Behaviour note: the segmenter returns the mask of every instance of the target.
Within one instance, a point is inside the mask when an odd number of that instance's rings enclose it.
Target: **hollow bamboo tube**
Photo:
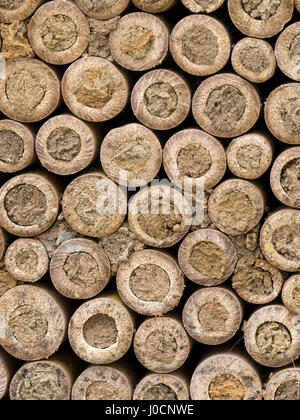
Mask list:
[[[88,16],[95,19],[104,20],[110,19],[124,12],[127,7],[128,7],[130,0],[105,0],[100,2],[96,2],[89,0],[75,0],[78,7]]]
[[[80,358],[87,362],[95,364],[107,364],[115,362],[124,356],[130,348],[132,342],[134,331],[134,323],[133,318],[130,312],[120,300],[118,295],[108,295],[106,296],[91,300],[80,306],[71,318],[69,326],[69,339],[72,349]]]
[[[224,1],[225,0],[181,0],[184,6],[194,13],[211,13],[215,11],[223,5]]]
[[[10,23],[16,21],[20,21],[24,20],[30,16],[43,2],[43,0],[14,0],[7,2],[3,1],[0,7],[0,21],[6,23]]]
[[[191,15],[184,18],[177,23],[172,31],[170,38],[170,51],[174,60],[181,69],[190,74],[198,76],[207,76],[215,73],[221,70],[226,64],[230,56],[231,50],[231,42],[228,31],[224,25],[216,19],[209,16],[201,15]]]
[[[249,363],[240,356],[229,353],[223,353],[208,358],[199,364],[194,373],[191,382],[191,400],[262,400],[262,384],[257,372]]]
[[[268,128],[274,136],[282,142],[295,145],[300,144],[300,125],[297,111],[299,108],[299,104],[300,88],[299,83],[290,83],[281,85],[271,92],[265,104],[265,120]]]
[[[99,57],[85,57],[77,60],[68,67],[62,79],[62,94],[65,103],[72,113],[83,120],[95,122],[101,122],[109,120],[119,114],[124,108],[128,100],[129,88],[127,80],[115,65],[106,60]]]
[[[0,121],[0,172],[11,173],[19,171],[29,166],[34,162],[36,158],[34,145],[35,143],[35,134],[31,128],[15,121],[6,119]]]
[[[245,342],[246,350],[254,360],[262,365],[270,367],[280,367],[288,365],[299,357],[300,351],[300,342],[299,333],[297,330],[295,315],[282,305],[269,305],[255,311],[246,324],[245,333]]]
[[[133,123],[112,129],[105,137],[101,145],[100,158],[102,167],[106,174],[117,183],[124,186],[141,186],[147,184],[155,178],[160,169],[162,161],[162,150],[160,142],[154,133],[150,130],[142,125]]]
[[[148,0],[133,0],[133,4],[139,9],[145,12],[152,13],[161,13],[170,10],[177,2],[177,0],[154,0],[156,1]]]
[[[274,52],[272,46],[267,42],[263,40],[254,38],[247,38],[242,39],[235,44],[232,53],[231,60],[234,70],[241,76],[254,83],[262,83],[268,81],[275,74],[276,66],[276,61]]]
[[[204,80],[197,89],[193,98],[192,107],[194,117],[196,121],[202,129],[217,137],[228,138],[239,136],[250,130],[258,120],[261,109],[261,102],[256,89],[245,80],[234,74],[225,73],[210,77]]]
[[[6,75],[5,79],[0,78],[0,111],[9,118],[22,122],[37,122],[49,116],[58,106],[60,102],[60,82],[54,70],[49,65],[38,59],[21,59],[23,60],[6,61],[5,68]]]
[[[229,145],[226,152],[228,166],[231,172],[236,176],[240,178],[251,180],[260,178],[269,168],[273,159],[273,149],[271,141],[266,134],[257,132],[251,132],[249,133],[234,139]]]
[[[79,233],[87,236],[100,238],[111,234],[119,228],[125,219],[127,203],[125,193],[111,180],[103,175],[99,172],[92,172],[87,174],[79,176],[68,185],[64,192],[62,204],[64,216],[67,222],[73,229]]]
[[[280,35],[277,40],[275,48],[275,52],[277,63],[281,71],[287,76],[292,79],[296,81],[300,81],[300,59],[299,55],[300,33],[300,22],[296,22],[285,29]]]
[[[286,369],[283,369],[271,376],[269,380],[266,385],[266,388],[264,392],[264,399],[268,401],[277,401],[281,400],[283,401],[300,400],[300,368],[290,368]]]
[[[110,262],[104,251],[99,247],[97,243],[88,239],[77,238],[66,241],[58,247],[51,258],[50,269],[50,275],[53,285],[62,295],[71,299],[89,299],[99,294],[106,286],[110,279]]]
[[[30,238],[20,238],[13,242],[8,248],[5,255],[5,267],[9,274],[18,281],[33,283],[41,279],[48,271],[49,261],[48,254],[45,247],[39,240]]]
[[[228,0],[228,8],[230,17],[235,26],[243,33],[248,36],[251,36],[259,38],[269,38],[281,32],[285,24],[291,20],[294,9],[293,1],[289,0],[279,0],[266,3],[257,2],[246,0],[239,1],[233,0]]]
[[[28,37],[31,45],[36,54],[43,60],[49,63],[57,65],[62,65],[70,63],[80,57],[86,49],[88,45],[90,30],[88,21],[84,14],[80,11],[76,5],[70,1],[60,0],[56,0],[44,4],[38,9],[31,19],[28,28]]]
[[[129,307],[136,312],[148,316],[161,315],[171,311],[177,306],[182,296],[185,287],[182,273],[175,259],[174,259],[167,254],[156,250],[145,250],[133,253],[127,262],[123,262],[119,267],[117,274],[117,286],[118,292],[123,302]]]
[[[152,14],[140,12],[135,12],[123,16],[119,21],[116,29],[109,34],[109,46],[112,57],[119,65],[128,70],[137,71],[141,71],[148,70],[161,64],[165,58],[168,51],[169,33],[168,29],[163,20]]]
[[[300,275],[296,273],[296,275],[290,277],[285,283],[282,290],[282,299],[285,306],[289,310],[297,315],[300,315]]]

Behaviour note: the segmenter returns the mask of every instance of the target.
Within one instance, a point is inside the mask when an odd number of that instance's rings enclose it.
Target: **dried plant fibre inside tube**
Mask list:
[[[285,29],[280,35],[277,40],[275,48],[275,53],[278,65],[281,71],[287,76],[292,79],[296,81],[300,81],[300,22],[296,22]]]
[[[75,0],[77,5],[87,16],[100,20],[105,20],[113,18],[118,15],[124,12],[127,7],[128,7],[130,0]]]
[[[300,315],[300,275],[295,275],[291,277],[290,277],[285,283],[282,290],[282,299],[284,304],[289,310],[297,315]]]
[[[181,0],[184,6],[194,13],[211,13],[215,11],[223,5],[224,1],[225,0]]]
[[[268,401],[289,401],[293,400],[296,401],[300,401],[300,368],[289,368],[281,370],[270,377],[269,381],[267,382],[266,387],[264,394],[264,399]]]
[[[189,400],[189,392],[187,382],[177,374],[150,374],[140,381],[135,390],[133,396],[133,400],[157,400],[155,401],[162,400]]]
[[[43,0],[14,0],[12,1],[2,0],[0,4],[0,22],[10,23],[16,21],[21,21],[27,18],[39,7]]]

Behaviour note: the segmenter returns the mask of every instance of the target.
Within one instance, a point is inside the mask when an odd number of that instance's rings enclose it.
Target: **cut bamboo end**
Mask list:
[[[291,272],[295,272],[300,271],[300,262],[299,245],[298,245],[300,238],[300,210],[284,209],[276,212],[269,216],[262,227],[260,237],[260,246],[263,253],[268,262],[280,270]]]
[[[53,225],[57,217],[59,208],[59,194],[54,183],[48,179],[47,175],[32,172],[16,176],[5,183],[0,190],[0,214],[1,224],[3,228],[12,234],[19,236],[29,237],[37,235],[45,231]]]
[[[35,137],[31,128],[12,120],[0,120],[0,172],[9,173],[17,172],[31,165],[36,158],[35,151]]]
[[[205,76],[213,74],[222,69],[226,64],[230,56],[231,50],[231,43],[228,31],[224,25],[217,20],[211,17],[203,15],[191,15],[184,18],[178,22],[171,33],[170,42],[170,51],[175,61],[179,67],[188,73],[198,76]]]
[[[233,0],[228,0],[228,8],[230,17],[235,26],[245,35],[260,38],[269,38],[281,32],[285,24],[291,20],[294,9],[293,1],[289,0],[274,0],[262,5],[261,2],[258,2],[246,0],[239,1]]]
[[[242,358],[236,355],[230,354],[221,354],[208,358],[198,365],[193,375],[191,382],[191,396],[192,400],[262,400],[262,384],[257,372],[251,365]]]
[[[133,4],[139,9],[145,12],[152,13],[161,13],[170,10],[177,2],[177,0],[154,0],[156,1],[148,0],[133,0]]]
[[[132,400],[133,389],[130,376],[125,370],[117,366],[111,365],[113,366],[92,366],[86,369],[76,380],[72,390],[72,400],[86,400],[104,400],[108,401],[117,400]]]
[[[285,29],[280,35],[277,40],[275,48],[275,53],[277,61],[278,66],[283,73],[290,78],[296,81],[300,81],[300,59],[299,55],[300,35],[300,22],[296,22]]]
[[[10,382],[13,375],[16,369],[15,364],[12,358],[6,353],[1,349],[0,350],[0,400],[4,398],[8,394]]]
[[[300,128],[299,119],[297,115],[299,97],[300,93],[300,88],[299,83],[291,83],[282,85],[272,91],[267,100],[265,106],[265,120],[268,128],[274,136],[282,142],[295,145],[300,144]]]
[[[300,400],[300,368],[287,368],[289,369],[284,369],[272,375],[266,385],[266,388],[264,392],[264,400],[284,400],[282,401]]]
[[[93,297],[100,293],[107,285],[110,279],[110,262],[104,251],[100,248],[98,244],[91,240],[76,238],[65,242],[57,248],[52,257],[50,265],[50,275],[53,285],[62,295],[71,299],[88,299]]]
[[[175,373],[171,374],[149,374],[139,382],[134,392],[133,400],[146,400],[150,401],[167,400],[189,400],[189,391],[187,381],[186,379]]]
[[[0,261],[1,261],[6,249],[7,243],[7,236],[4,230],[0,227]]]
[[[246,350],[254,360],[262,365],[270,367],[280,367],[288,365],[299,357],[300,349],[300,341],[295,318],[295,315],[282,305],[270,305],[257,310],[252,315],[246,325],[245,332],[245,342]]]
[[[264,134],[256,132],[253,132],[237,138],[232,141],[227,149],[227,160],[230,171],[236,176],[240,178],[252,180],[260,178],[269,168],[273,159],[273,150],[271,140]]]
[[[300,276],[299,274],[291,277],[286,281],[283,287],[282,292],[282,299],[284,304],[289,310],[297,315],[300,315]]]
[[[233,48],[231,59],[232,65],[235,71],[241,76],[254,83],[262,83],[268,81],[275,74],[276,66],[276,61],[274,52],[272,46],[267,42],[263,40],[254,38],[243,38]]]
[[[236,334],[240,327],[243,317],[243,310],[240,302],[237,296],[231,291],[221,287],[214,287],[212,288],[204,288],[199,290],[192,294],[185,305],[183,312],[183,324],[189,335],[197,341],[203,344],[210,345],[219,345],[228,341]]]
[[[111,180],[98,172],[79,176],[69,184],[64,193],[62,203],[64,216],[68,224],[77,232],[84,235],[97,238],[104,237],[113,233],[121,226],[125,218],[127,205],[125,193]]]
[[[11,276],[5,268],[3,263],[0,263],[0,297],[6,292],[11,289],[17,286],[17,280]]]
[[[233,272],[237,261],[237,252],[231,240],[225,235],[217,230],[209,229],[200,229],[187,235],[182,242],[179,249],[178,256],[179,264],[185,275],[192,281],[203,286],[214,286],[225,282]]]
[[[0,7],[0,21],[6,23],[10,23],[16,21],[20,21],[24,20],[30,16],[40,5],[44,0],[13,0],[9,2],[3,1]]]
[[[79,59],[70,65],[63,76],[62,83],[62,93],[65,103],[72,113],[83,120],[95,122],[103,122],[111,119],[120,113],[127,104],[129,92],[128,82],[122,73],[111,63],[107,60],[97,57],[87,57]]]
[[[139,124],[128,124],[121,127],[113,129],[108,133],[101,144],[100,157],[102,167],[106,174],[117,183],[124,186],[134,186],[138,187],[147,184],[155,178],[160,169],[162,162],[162,147],[157,137],[151,130]]]
[[[193,100],[192,106],[194,117],[196,121],[202,129],[217,137],[228,138],[240,136],[250,130],[258,120],[261,109],[261,102],[256,89],[245,80],[240,77],[233,74],[226,73],[213,76],[208,78],[202,82],[196,91]]]
[[[55,0],[42,5],[33,16],[30,21],[28,28],[28,38],[33,49],[38,56],[45,61],[52,64],[61,65],[67,64],[75,60],[82,55],[88,45],[90,30],[88,21],[84,14],[79,10],[77,6],[69,1],[61,0]]]
[[[225,150],[221,143],[213,137],[203,131],[196,129],[186,129],[178,132],[171,137],[166,144],[163,151],[163,162],[165,171],[168,177],[172,182],[181,181],[186,189],[195,187],[199,179],[203,179],[205,190],[212,188],[223,178],[227,168]]]
[[[34,401],[36,400],[53,401],[70,400],[71,388],[72,385],[68,367],[61,363],[52,361],[43,360],[36,362],[24,364],[17,372],[14,376],[10,385],[10,400]]]
[[[60,100],[60,83],[56,74],[52,68],[40,60],[36,59],[22,59],[14,61],[7,61],[5,67],[6,75],[5,79],[0,79],[0,110],[9,118],[22,122],[37,122],[49,116],[58,107]],[[22,85],[22,89],[18,88]]]
[[[209,199],[208,206],[208,210],[209,216],[213,224],[219,229],[226,234],[233,235],[240,235],[248,232],[256,226],[260,222],[265,210],[265,206],[263,194],[257,186],[248,181],[239,179],[231,179],[226,181],[225,181],[215,188]]]
[[[107,364],[115,362],[125,355],[131,346],[134,332],[134,325],[132,317],[128,310],[117,297],[111,296],[103,297],[89,301],[80,306],[70,320],[69,329],[69,341],[74,352],[82,359],[87,362],[95,364]]]
[[[298,187],[298,176],[300,164],[300,147],[296,147],[294,148],[289,148],[281,153],[274,162],[270,176],[270,181],[273,193],[284,205],[300,209],[300,199]]]
[[[65,337],[67,326],[67,319],[64,308],[51,296],[53,295],[41,288],[29,285],[21,285],[13,288],[6,292],[0,299],[0,317],[4,323],[4,328],[0,338],[0,343],[7,352],[18,359],[29,361],[34,361],[49,357],[58,350]],[[33,323],[36,327],[32,328]]]
[[[167,130],[176,127],[186,119],[189,113],[191,104],[191,92],[189,87],[183,78],[176,73],[172,71],[164,69],[159,69],[147,73],[139,79],[133,89],[131,97],[131,106],[134,114],[142,124],[156,130]]]
[[[135,335],[134,342],[134,352],[139,362],[148,370],[158,373],[168,373],[173,372],[181,367],[186,361],[191,350],[191,342],[181,323],[174,317],[157,317],[148,319],[143,322],[138,329]]]
[[[118,292],[123,302],[129,307],[136,312],[144,315],[151,316],[164,314],[174,309],[178,304],[183,294],[185,285],[182,273],[175,259],[164,253],[156,250],[143,250],[132,254],[128,261],[120,264],[117,274],[117,286]]]
[[[194,13],[211,13],[215,11],[220,8],[223,4],[225,0],[181,0],[184,6]]]
[[[168,28],[161,19],[149,13],[135,12],[123,16],[119,21],[116,29],[109,34],[109,46],[113,59],[121,66],[126,69],[134,71],[141,71],[148,70],[161,64],[165,58],[168,52],[169,34]]]
[[[192,212],[190,205],[183,195],[175,189],[166,185],[158,185],[142,190],[134,195],[129,205],[128,214],[129,227],[139,240],[148,245],[159,248],[164,248],[171,247],[182,239],[188,232],[191,224]]]
[[[36,151],[41,164],[50,172],[60,175],[69,175],[77,173],[84,169],[92,163],[96,156],[98,149],[98,137],[89,125],[73,116],[65,114],[66,115],[59,115],[47,120],[41,127],[38,132],[36,138]]]
[[[39,240],[33,239],[26,239],[22,238],[16,240],[9,246],[5,255],[5,266],[8,273],[18,281],[33,283],[41,279],[48,271],[49,261],[48,254],[45,247]]]
[[[91,0],[75,0],[78,7],[89,17],[101,20],[105,20],[110,19],[124,12],[127,7],[128,7],[130,0],[107,0],[100,2],[95,2]]]

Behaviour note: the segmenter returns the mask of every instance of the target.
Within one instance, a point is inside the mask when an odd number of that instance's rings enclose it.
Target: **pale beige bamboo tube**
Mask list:
[[[185,285],[183,275],[175,259],[165,253],[155,250],[144,250],[133,253],[127,262],[123,262],[119,267],[116,279],[118,292],[123,302],[130,308],[137,313],[149,316],[161,315],[171,311],[177,306],[183,294]]]
[[[246,0],[237,1],[235,0],[228,0],[228,8],[231,20],[238,29],[247,36],[251,36],[259,38],[269,38],[281,32],[285,24],[291,20],[294,9],[294,2],[290,0],[280,0],[270,1],[263,3],[262,1]]]
[[[203,286],[215,286],[224,282],[230,277],[234,270],[237,260],[237,255],[236,250],[231,240],[225,235],[217,230],[209,229],[200,229],[186,235],[179,248],[178,255],[179,264],[185,275],[192,281]]]
[[[11,173],[19,171],[29,166],[34,162],[36,158],[34,145],[35,143],[35,135],[32,129],[29,127],[12,120],[0,120],[0,172]]]
[[[128,214],[129,227],[139,240],[148,245],[159,248],[164,248],[171,247],[182,239],[187,233],[190,227],[192,216],[192,211],[190,205],[183,195],[172,187],[165,185],[155,185],[151,187],[140,191],[134,195],[129,205]]]
[[[133,4],[139,9],[145,12],[154,13],[161,13],[167,11],[172,8],[176,4],[178,0],[133,0]]]
[[[38,59],[23,59],[21,60],[7,61],[5,65],[5,70],[6,74],[5,79],[0,78],[0,111],[9,118],[22,122],[34,122],[39,121],[49,116],[58,107],[60,100],[60,82],[54,70],[49,65]]]
[[[293,148],[290,148],[282,152],[276,159],[272,167],[270,178],[271,187],[274,194],[284,205],[296,208],[300,208],[299,180],[300,166],[300,147]]]
[[[300,0],[295,0],[295,5],[297,10],[300,12]]]
[[[65,103],[72,113],[83,120],[95,122],[103,122],[111,119],[120,113],[124,108],[128,100],[129,91],[128,82],[124,76],[115,65],[106,60],[99,57],[89,57],[79,59],[70,65],[64,74],[62,81],[62,94]]]
[[[297,275],[291,276],[285,283],[282,290],[282,299],[284,304],[289,310],[297,315],[300,315],[300,276],[299,274]]]
[[[0,227],[0,261],[1,261],[6,249],[7,243],[7,236],[5,231]]]
[[[222,6],[225,0],[181,0],[184,6],[194,13],[211,13],[215,11]]]
[[[291,209],[283,209],[275,212],[268,217],[262,227],[260,237],[260,247],[265,257],[269,263],[280,270],[291,272],[296,272],[300,271],[300,254],[299,250],[300,230],[300,211]]]
[[[5,268],[4,263],[1,262],[0,265],[0,297],[6,292],[11,289],[17,286],[17,280],[11,276]]]
[[[71,299],[89,299],[99,294],[107,285],[110,279],[110,262],[107,256],[97,243],[88,239],[77,238],[66,241],[58,247],[51,258],[50,269],[50,275],[53,285],[62,295]]]
[[[120,300],[117,294],[115,295],[110,294],[87,302],[80,306],[71,318],[69,326],[69,341],[74,352],[82,359],[87,362],[95,364],[107,364],[115,362],[124,356],[130,348],[132,342],[134,331],[134,321],[132,316],[128,309]]]
[[[238,235],[249,232],[252,229],[260,222],[265,210],[265,202],[263,194],[257,186],[249,181],[238,179],[230,179],[218,185],[210,196],[208,204],[208,210],[209,216],[213,224],[224,233],[231,235]]]
[[[175,133],[167,142],[163,150],[163,162],[165,171],[169,179],[175,183],[179,180],[185,188],[191,188],[195,187],[200,178],[203,179],[205,190],[212,188],[222,179],[226,171],[226,157],[223,145],[216,139],[203,131],[196,129],[187,129]]]
[[[122,224],[125,218],[127,203],[125,193],[111,180],[99,172],[92,172],[87,174],[79,176],[68,185],[64,192],[62,204],[64,216],[68,224],[77,232],[87,236],[100,238],[114,233]]]
[[[294,368],[283,369],[271,376],[269,380],[266,385],[266,388],[264,392],[264,400],[270,401],[283,400],[283,401],[300,400],[300,368]]]
[[[262,83],[267,81],[275,74],[276,66],[276,61],[274,52],[272,46],[267,42],[263,40],[254,38],[248,38],[248,37],[240,40],[234,47],[232,52],[231,61],[234,70],[241,76],[254,83]]]
[[[257,179],[259,178],[267,171],[271,164],[273,159],[273,144],[267,134],[258,132],[251,132],[249,133],[234,139],[229,145],[226,152],[228,166],[231,172],[237,177],[250,180]]]
[[[14,373],[16,369],[15,362],[15,360],[10,357],[4,350],[0,349],[0,400],[4,398],[8,393],[10,383]]]
[[[224,67],[229,59],[231,51],[231,41],[227,30],[225,26],[217,20],[211,17],[203,15],[191,15],[184,18],[178,22],[172,31],[170,38],[170,51],[174,60],[181,69],[190,74],[198,76],[207,76],[216,73]]]
[[[0,299],[0,317],[4,323],[4,327],[0,339],[0,343],[7,352],[16,358],[27,361],[33,361],[48,358],[58,350],[66,335],[68,315],[67,313],[68,309],[59,296],[52,290],[30,285],[21,285],[13,288],[6,292]]]
[[[70,1],[60,0],[48,2],[41,6],[33,16],[30,21],[28,28],[28,38],[33,49],[38,56],[45,61],[52,64],[59,65],[67,64],[75,60],[83,54],[88,45],[90,30],[88,21],[84,14],[80,11],[76,5]]]
[[[189,335],[197,341],[203,344],[210,345],[220,345],[230,340],[236,334],[240,327],[243,317],[243,311],[241,303],[239,299],[231,290],[220,287],[214,287],[210,288],[201,288],[190,296],[185,305],[182,316],[184,326]]]
[[[275,52],[277,63],[281,71],[287,76],[292,79],[296,81],[300,81],[300,22],[296,22],[285,29],[280,35],[277,40],[275,48]]]
[[[9,274],[18,281],[33,283],[39,280],[48,272],[49,260],[47,251],[43,244],[39,240],[30,238],[20,238],[13,242],[8,248],[5,255],[5,267]]]
[[[109,34],[109,47],[113,58],[119,65],[128,70],[137,71],[141,71],[148,70],[161,64],[167,55],[169,39],[169,31],[163,20],[152,14],[140,12],[135,12],[123,16],[119,21],[116,29]]]
[[[265,104],[265,120],[268,128],[274,136],[282,142],[295,145],[300,144],[300,125],[298,116],[300,89],[299,83],[291,83],[287,84],[281,85],[271,92]]]
[[[188,381],[186,377],[177,372],[170,374],[155,374],[151,373],[146,375],[138,384],[135,389],[133,397],[133,400],[146,400],[150,401],[167,400],[179,400],[177,401],[189,400],[189,394]]]
[[[104,400],[108,401],[119,400],[131,400],[132,398],[134,384],[132,380],[133,373],[128,365],[123,361],[106,366],[91,366],[82,372],[75,382],[72,391],[72,400],[83,401],[94,400]]]
[[[275,368],[285,366],[291,363],[299,357],[300,351],[300,340],[295,321],[295,315],[282,305],[269,305],[255,311],[246,324],[245,331],[245,342],[246,350],[254,360],[262,365]]]
[[[111,130],[105,137],[101,145],[100,154],[101,165],[106,174],[117,183],[124,186],[134,186],[138,187],[147,184],[155,178],[160,169],[162,162],[162,148],[159,140],[154,133],[143,125],[132,123]]]
[[[87,0],[75,0],[77,5],[86,15],[95,19],[104,20],[110,19],[124,12],[127,7],[128,7],[130,0],[103,0],[99,1]]]
[[[43,0],[14,0],[10,1],[2,1],[0,4],[0,22],[10,23],[16,21],[20,21],[24,20],[30,16],[43,2]]]
[[[17,236],[31,237],[39,234],[47,230],[55,221],[58,214],[59,206],[59,193],[57,185],[49,178],[48,174],[33,172],[19,175],[12,178],[3,185],[0,190],[0,217],[2,227],[11,233]]]
[[[170,373],[175,371],[181,367],[186,361],[190,353],[192,343],[181,322],[176,316],[172,315],[161,317],[157,317],[146,319],[139,327],[134,338],[134,349],[135,355],[138,360],[146,369],[158,373]]]
[[[187,117],[190,110],[191,102],[191,92],[189,87],[183,78],[175,72],[164,69],[158,69],[147,73],[140,78],[134,87],[131,96],[131,106],[134,114],[139,120],[143,124],[155,130],[165,130],[173,128],[182,123]]]
[[[206,79],[202,82],[196,91],[193,99],[192,106],[194,117],[196,121],[202,129],[217,137],[228,138],[239,136],[250,130],[258,120],[261,109],[261,102],[258,94],[255,88],[245,80],[234,74],[225,73],[213,76]]]
[[[98,151],[98,138],[101,137],[101,130],[95,131],[91,126],[77,118],[69,114],[62,114],[49,119],[40,127],[36,137],[36,150],[39,160],[44,167],[49,171],[59,175],[68,175],[77,173],[84,169],[92,163],[96,156]]]
[[[222,353],[205,359],[204,361],[200,363],[193,374],[190,387],[192,400],[244,400],[248,401],[257,400],[262,400],[262,384],[259,376],[256,370],[243,358],[237,355],[229,353]]]

